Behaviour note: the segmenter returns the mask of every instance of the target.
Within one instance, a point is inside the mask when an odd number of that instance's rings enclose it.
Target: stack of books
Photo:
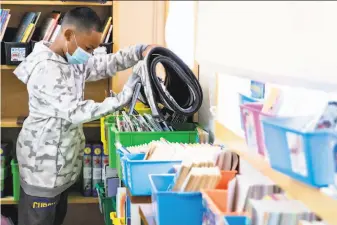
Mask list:
[[[33,40],[38,41],[54,42],[61,30],[61,26],[63,15],[60,11],[52,11],[50,15],[43,21],[41,25],[40,30],[36,36],[34,33],[41,14],[41,12],[27,12],[23,17],[20,24],[16,34],[12,41],[15,42],[26,43],[30,41],[34,38]],[[112,17],[109,17],[105,22],[102,36],[101,43],[108,43],[112,34]],[[0,9],[1,37],[0,35],[1,41],[4,35],[8,22],[10,18],[9,9]]]
[[[62,16],[61,12],[57,11],[53,11],[48,18],[47,17],[41,27],[40,36],[39,36],[38,40],[42,40],[48,42],[54,42],[58,34],[60,33],[61,29],[61,24],[63,16]]]
[[[36,28],[37,23],[39,20],[41,13],[42,12],[27,12],[22,19],[16,34],[13,39],[13,42],[17,42],[26,43],[30,41],[34,32]]]
[[[0,9],[0,41],[2,41],[6,30],[11,16],[10,13],[10,9]]]
[[[13,40],[13,42],[17,42],[26,43],[32,40],[32,38],[41,14],[41,12],[29,12],[24,15],[24,16],[21,21],[20,25],[16,34]],[[62,17],[61,12],[57,11],[53,11],[45,20],[42,24],[39,36],[38,36],[36,41],[40,41],[41,40],[49,42],[53,42],[55,40],[61,29],[61,25]]]

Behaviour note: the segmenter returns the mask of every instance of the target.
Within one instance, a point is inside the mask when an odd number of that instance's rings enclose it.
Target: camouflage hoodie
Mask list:
[[[83,152],[85,141],[82,127],[82,123],[94,120],[125,105],[131,98],[133,90],[130,83],[125,86],[122,92],[115,97],[106,98],[103,102],[97,103],[91,100],[83,100],[85,81],[94,81],[110,77],[118,71],[134,66],[142,57],[142,51],[147,47],[143,45],[137,45],[113,54],[101,54],[91,57],[85,65],[70,65],[60,56],[51,51],[46,43],[40,42],[35,45],[34,51],[17,68],[14,73],[27,87],[29,98],[29,117],[25,120],[17,141],[17,151],[21,180],[21,185],[27,195],[42,197],[54,197],[70,187],[76,180],[81,170]]]

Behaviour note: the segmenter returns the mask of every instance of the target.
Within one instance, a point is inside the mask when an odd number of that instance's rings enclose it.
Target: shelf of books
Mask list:
[[[68,198],[68,202],[72,204],[83,204],[98,203],[98,198],[96,197],[85,197],[83,196],[79,193],[71,193]],[[13,197],[3,197],[5,198],[0,198],[0,201],[1,205],[10,205],[17,204]]]
[[[113,2],[112,1],[108,1],[100,3],[98,2],[72,1],[61,1],[57,0],[43,1],[14,1],[8,0],[6,1],[0,1],[1,5],[52,5],[71,6],[112,6],[113,4]]]
[[[329,196],[323,193],[318,189],[309,186],[305,184],[295,180],[288,176],[278,172],[272,169],[263,157],[249,150],[245,141],[242,137],[238,136],[218,122],[215,122],[215,133],[216,141],[222,143],[226,143],[226,146],[232,151],[238,154],[242,159],[246,161],[257,170],[261,172],[264,175],[268,177],[279,186],[292,198],[300,201],[305,204],[308,208],[314,212],[319,216],[325,221],[330,224],[337,224],[336,210],[337,208],[337,199],[330,198]]]

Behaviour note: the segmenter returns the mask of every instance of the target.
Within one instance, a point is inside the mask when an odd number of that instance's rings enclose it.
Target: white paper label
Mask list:
[[[245,120],[245,126],[247,142],[248,146],[256,151],[256,153],[258,152],[257,149],[257,139],[256,130],[253,113],[247,110],[243,110],[243,116],[245,117],[244,122]]]
[[[83,178],[86,179],[91,179],[92,177],[92,168],[90,167],[84,167],[83,170]]]
[[[25,59],[26,49],[24,48],[11,48],[11,61],[23,61]]]
[[[293,172],[303,176],[307,176],[308,175],[307,166],[304,149],[303,141],[301,136],[292,133],[288,133],[286,134],[288,145],[288,147],[290,151],[290,155],[291,165]]]
[[[96,180],[101,180],[102,178],[102,168],[93,168],[93,179]]]

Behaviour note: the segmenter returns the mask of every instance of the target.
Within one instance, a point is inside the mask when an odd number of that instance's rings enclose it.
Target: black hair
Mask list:
[[[76,7],[76,8],[69,10],[65,15],[62,21],[62,26],[67,25],[73,25],[78,29],[82,31],[85,31],[94,30],[98,32],[102,32],[102,23],[99,17],[96,12],[92,9],[87,7]]]

